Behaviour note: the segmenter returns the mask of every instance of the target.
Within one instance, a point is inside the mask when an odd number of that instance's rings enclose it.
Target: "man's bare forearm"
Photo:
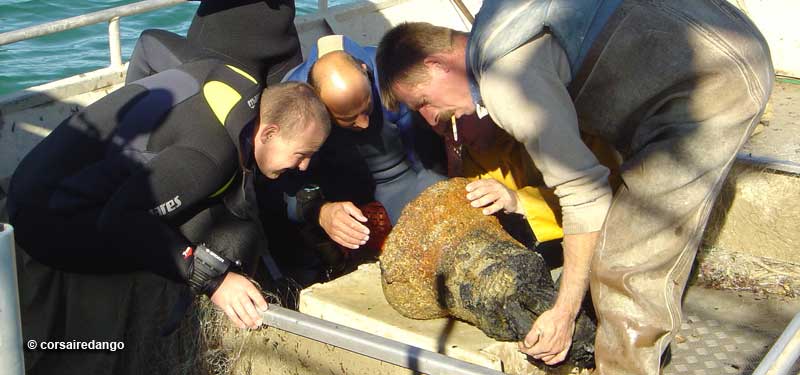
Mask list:
[[[600,231],[586,233],[565,235],[563,243],[564,257],[564,263],[561,281],[557,299],[555,304],[554,309],[567,313],[574,319],[578,314],[582,300],[586,293],[588,287],[589,271],[592,258],[598,240]]]

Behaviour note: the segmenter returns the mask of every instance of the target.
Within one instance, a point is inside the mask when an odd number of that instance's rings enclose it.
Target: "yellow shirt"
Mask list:
[[[527,151],[522,144],[516,141],[504,131],[497,127],[494,141],[488,149],[480,151],[464,146],[463,167],[464,176],[470,180],[485,179],[495,179],[508,188],[518,193],[519,203],[524,209],[526,218],[538,241],[543,242],[563,238],[563,233],[560,223],[560,209],[557,198],[550,189],[545,187],[541,175],[534,165]]]

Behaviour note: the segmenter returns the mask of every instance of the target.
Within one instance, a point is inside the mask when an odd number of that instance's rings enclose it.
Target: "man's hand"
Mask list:
[[[555,304],[553,308],[542,313],[532,326],[531,330],[519,345],[521,351],[536,358],[541,360],[548,365],[556,365],[564,360],[571,345],[575,327],[575,321],[581,307],[581,303],[588,287],[589,266],[599,237],[599,232],[587,232],[589,233],[571,234],[565,235],[563,244],[564,252],[564,267],[562,273],[562,278]]]
[[[548,365],[556,365],[564,360],[572,344],[572,338],[575,328],[575,315],[565,311],[554,309],[546,311],[540,315],[523,341],[519,343],[520,351],[542,361]]]
[[[220,285],[211,297],[211,301],[226,314],[233,323],[240,328],[257,328],[263,324],[260,312],[268,310],[268,305],[258,289],[250,280],[239,274],[228,272]]]
[[[332,240],[345,247],[352,249],[356,249],[365,244],[369,238],[369,229],[361,223],[365,223],[368,220],[356,206],[351,202],[330,202],[324,204],[320,209],[319,220],[319,224]]]
[[[516,213],[524,215],[524,210],[519,203],[519,199],[516,192],[507,188],[497,180],[491,179],[480,179],[470,183],[465,187],[468,193],[466,197],[470,200],[473,207],[484,207],[482,211],[483,215],[491,215],[503,209],[506,213]]]

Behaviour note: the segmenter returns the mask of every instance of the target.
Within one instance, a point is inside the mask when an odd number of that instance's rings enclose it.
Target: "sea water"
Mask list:
[[[106,22],[6,45],[0,47],[0,95],[101,68],[109,65],[108,38],[108,24]],[[135,0],[0,0],[0,33],[136,2]],[[127,60],[141,31],[151,28],[163,29],[185,35],[199,2],[195,1],[142,14],[121,18],[120,27],[123,60]],[[316,10],[317,0],[297,0],[297,15],[307,14]],[[355,2],[355,0],[328,0],[329,6]]]

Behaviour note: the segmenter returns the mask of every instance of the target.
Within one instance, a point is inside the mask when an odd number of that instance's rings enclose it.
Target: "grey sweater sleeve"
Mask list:
[[[567,58],[563,50],[549,34],[544,34],[499,59],[483,73],[479,86],[484,103],[494,121],[516,139],[524,144],[534,163],[541,172],[547,185],[554,188],[562,209],[564,234],[593,232],[601,229],[611,202],[611,190],[608,183],[608,169],[601,165],[580,138],[577,116],[566,86],[570,79],[570,72]]]

